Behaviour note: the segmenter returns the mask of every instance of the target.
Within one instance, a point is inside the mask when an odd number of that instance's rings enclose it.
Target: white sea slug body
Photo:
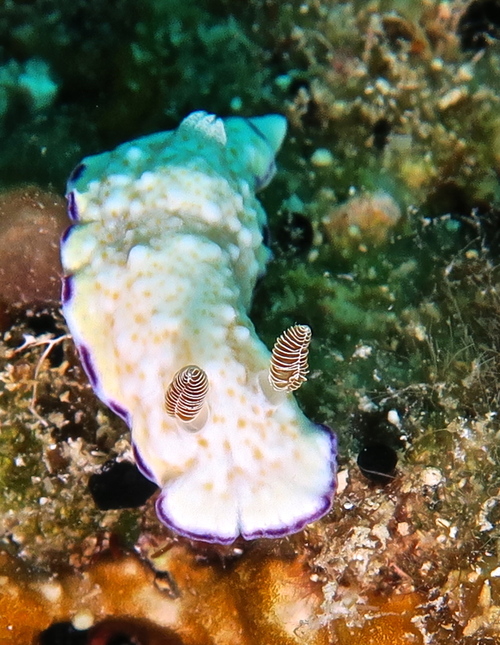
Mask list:
[[[286,123],[282,116],[222,119],[197,111],[185,119],[175,131],[158,133],[121,145],[114,151],[86,158],[73,172],[68,184],[69,214],[74,223],[62,239],[61,254],[66,275],[63,287],[63,310],[90,381],[98,396],[129,424],[137,463],[142,472],[162,488],[156,504],[159,519],[180,534],[209,542],[230,543],[237,538],[276,537],[294,532],[328,512],[335,487],[336,447],[334,434],[308,420],[299,409],[291,392],[272,396],[267,378],[271,354],[257,336],[247,315],[253,288],[269,254],[261,239],[266,216],[255,196],[255,190],[268,184],[274,173],[274,157],[285,135]]]

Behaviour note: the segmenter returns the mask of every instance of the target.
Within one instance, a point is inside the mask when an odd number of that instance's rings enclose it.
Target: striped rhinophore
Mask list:
[[[269,382],[276,391],[286,391],[290,392],[296,390],[307,380],[308,368],[308,355],[312,334],[311,328],[306,325],[293,325],[284,331],[275,343],[272,352],[269,374]]]
[[[165,405],[167,414],[180,420],[186,422],[192,421],[200,412],[204,404],[208,390],[208,378],[204,370],[195,365],[189,365],[179,370],[174,376],[172,381],[168,387],[165,396]]]

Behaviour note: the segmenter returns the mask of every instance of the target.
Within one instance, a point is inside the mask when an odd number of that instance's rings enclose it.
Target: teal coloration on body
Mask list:
[[[257,276],[262,272],[270,253],[261,240],[266,217],[254,191],[268,184],[275,171],[274,157],[285,135],[286,121],[280,116],[223,119],[197,111],[186,118],[176,131],[159,133],[121,145],[116,150],[82,160],[67,184],[70,214],[75,223],[63,240],[61,251],[66,275],[62,307],[89,379],[98,396],[130,425],[139,468],[163,489],[157,501],[158,517],[181,535],[212,542],[229,543],[237,538],[274,537],[292,533],[329,511],[335,486],[335,439],[330,432],[306,419],[291,393],[271,393],[267,377],[271,355],[256,334],[247,314]],[[197,418],[171,416],[165,408],[165,396],[178,372],[188,366],[199,366],[208,377],[208,389]],[[187,394],[175,384],[175,397]]]

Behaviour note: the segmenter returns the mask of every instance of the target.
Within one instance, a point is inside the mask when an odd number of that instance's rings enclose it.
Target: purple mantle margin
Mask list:
[[[327,491],[320,498],[321,502],[318,508],[314,513],[299,520],[291,525],[287,525],[274,529],[258,531],[248,534],[242,533],[241,536],[246,540],[251,540],[261,538],[278,538],[298,532],[307,525],[323,517],[331,508],[337,485],[336,475],[337,467],[336,459],[337,455],[337,441],[336,436],[326,425],[318,424],[321,429],[329,435],[331,447],[330,454],[330,462],[332,477],[330,485]],[[238,536],[225,537],[214,534],[200,534],[188,531],[175,524],[163,510],[161,506],[162,501],[168,493],[168,491],[162,491],[156,502],[156,513],[161,522],[180,535],[189,539],[225,545],[233,543]]]

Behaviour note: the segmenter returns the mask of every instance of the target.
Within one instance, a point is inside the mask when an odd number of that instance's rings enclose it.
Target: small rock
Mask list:
[[[350,237],[380,245],[387,240],[390,233],[399,221],[402,215],[400,207],[391,195],[383,191],[375,192],[351,196],[345,203],[335,206],[323,220],[324,227],[329,238],[334,241],[339,237]]]
[[[435,487],[443,482],[444,478],[440,470],[432,467],[428,467],[423,470],[421,474],[421,480],[424,486]]]
[[[59,240],[68,223],[64,199],[58,195],[43,191],[35,186],[31,186],[8,191],[0,195],[0,312],[31,306],[37,307],[58,303],[60,299],[62,270],[59,257]]]
[[[334,162],[334,158],[332,154],[328,149],[323,148],[319,148],[314,151],[311,157],[311,164],[316,167],[326,167],[331,166]]]

